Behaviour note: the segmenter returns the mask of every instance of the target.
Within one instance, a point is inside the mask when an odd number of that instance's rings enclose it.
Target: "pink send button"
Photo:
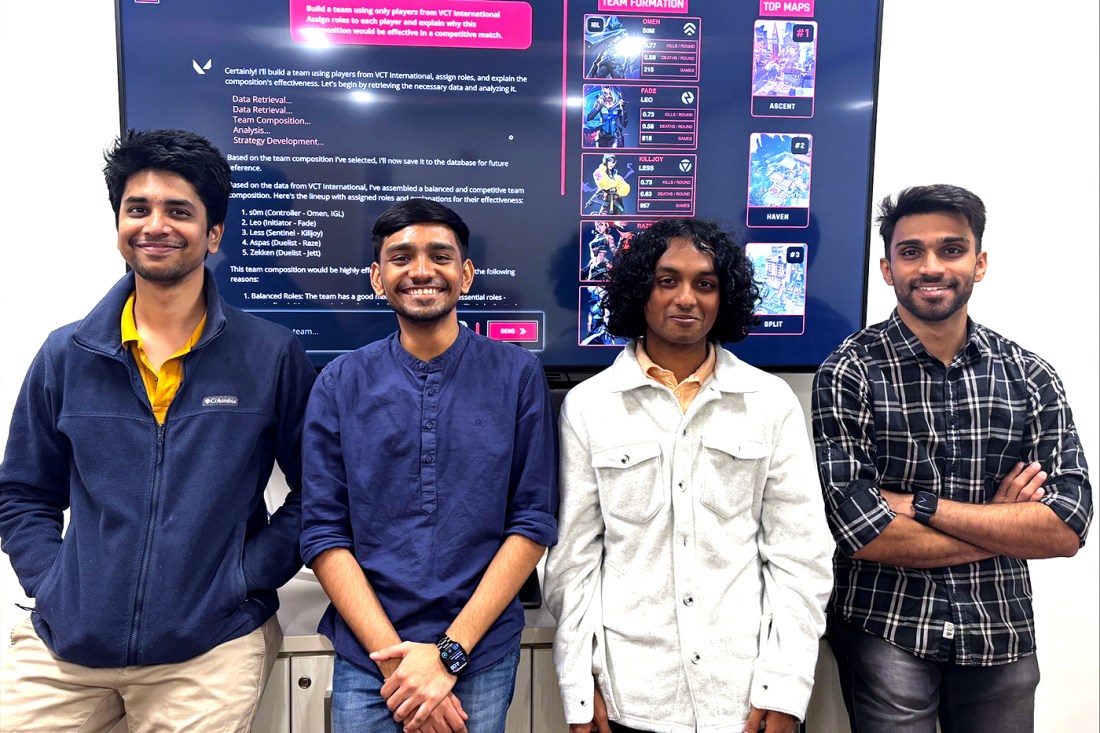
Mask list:
[[[538,340],[538,321],[488,321],[488,337],[495,340],[518,342],[533,342]]]

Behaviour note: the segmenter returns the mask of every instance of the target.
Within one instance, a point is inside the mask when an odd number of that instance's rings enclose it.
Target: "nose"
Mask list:
[[[430,256],[423,256],[418,256],[414,258],[411,267],[411,276],[418,278],[432,277],[431,264]]]
[[[143,231],[150,234],[166,234],[171,230],[168,217],[161,211],[157,208],[152,208],[143,223]]]
[[[927,276],[939,276],[943,274],[944,270],[943,263],[934,252],[927,252],[922,260],[920,268],[921,274]]]
[[[694,307],[697,301],[695,293],[693,289],[689,283],[683,283],[677,290],[674,296],[673,301],[676,306],[682,309],[688,310]]]

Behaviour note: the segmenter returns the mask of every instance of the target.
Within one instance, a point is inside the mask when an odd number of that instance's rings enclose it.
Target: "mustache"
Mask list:
[[[145,246],[168,247],[181,249],[187,246],[187,243],[174,240],[144,239],[131,239],[129,242],[130,245],[136,247]]]
[[[933,277],[922,276],[911,281],[911,287],[915,287],[921,285],[946,285],[950,286],[956,284],[957,281],[947,279],[945,276]]]

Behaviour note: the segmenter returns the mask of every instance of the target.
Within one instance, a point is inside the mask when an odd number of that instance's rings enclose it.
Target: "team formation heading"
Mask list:
[[[294,329],[318,365],[392,331],[393,315],[369,286],[370,224],[391,203],[416,195],[436,199],[454,208],[471,225],[474,288],[459,301],[460,319],[472,330],[534,350],[548,367],[606,365],[620,342],[606,332],[599,296],[615,253],[658,217],[695,215],[718,219],[744,241],[763,294],[759,327],[736,349],[745,359],[763,366],[811,367],[862,320],[874,87],[880,7],[876,0],[856,0],[842,11],[810,2],[698,0],[380,0],[343,5],[299,0],[176,3],[123,0],[118,9],[124,122],[128,127],[181,126],[208,136],[228,155],[234,174],[234,193],[221,250],[209,262],[229,302]]]
[[[616,251],[647,227],[648,217],[695,215],[701,127],[700,105],[705,103],[706,91],[700,89],[706,28],[700,16],[592,14],[584,16],[580,123],[582,148],[603,152],[582,154],[582,171],[591,171],[591,180],[581,181],[581,215],[598,217],[581,223],[580,280],[584,283],[578,295],[580,345],[619,345],[624,341],[606,332],[600,284],[606,277]],[[813,117],[818,26],[813,20],[755,19],[752,32],[751,99],[745,100],[754,118],[809,118]],[[748,131],[747,227],[802,228],[808,227],[812,160],[812,133]],[[800,335],[805,331],[806,283],[806,242],[794,241],[783,244],[747,242],[746,247],[762,287],[761,329],[753,333]]]

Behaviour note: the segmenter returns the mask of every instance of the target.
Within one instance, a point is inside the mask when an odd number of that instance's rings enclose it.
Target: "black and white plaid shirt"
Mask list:
[[[959,502],[988,503],[1005,474],[1020,461],[1039,461],[1049,474],[1042,499],[1084,542],[1092,516],[1092,499],[1086,464],[1061,381],[1047,362],[994,332],[968,320],[968,341],[948,367],[929,354],[895,311],[889,320],[862,330],[842,343],[816,372],[813,391],[813,428],[827,515],[837,546],[832,611],[868,632],[926,659],[969,665],[993,665],[1012,661],[1035,651],[1031,582],[1025,561],[1003,556],[951,567],[916,569],[850,559],[853,554],[876,538],[895,516],[877,489],[908,493],[924,490]]]

